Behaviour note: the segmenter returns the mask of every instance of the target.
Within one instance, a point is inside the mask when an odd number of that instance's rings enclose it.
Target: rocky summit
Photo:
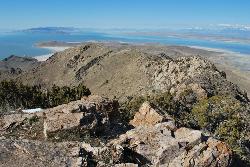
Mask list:
[[[86,98],[37,113],[18,113],[9,115],[5,115],[0,119],[1,123],[1,162],[2,166],[97,166],[185,166],[218,166],[225,167],[230,165],[232,158],[232,152],[227,144],[213,138],[204,135],[201,131],[184,128],[176,128],[173,118],[162,119],[168,117],[159,113],[146,102],[141,107],[135,117],[131,122],[135,127],[123,134],[118,131],[115,131],[117,124],[121,124],[117,109],[117,101],[110,100],[97,96],[91,96]],[[82,142],[72,139],[77,137],[79,132],[82,136],[85,132],[89,132],[100,138],[111,136],[108,140],[95,139],[97,138],[87,139]],[[155,115],[141,120],[146,115]],[[111,130],[113,134],[109,134]]]
[[[66,166],[71,167],[175,167],[246,167],[250,165],[250,106],[247,94],[236,85],[227,80],[227,74],[219,69],[204,56],[212,53],[200,50],[194,52],[191,48],[183,47],[119,44],[107,43],[85,43],[85,44],[56,53],[45,62],[38,62],[34,59],[13,57],[0,62],[0,70],[4,71],[0,76],[0,111],[0,166],[7,167],[25,166],[52,167]],[[8,70],[12,68],[13,74]],[[19,72],[13,72],[20,68]]]

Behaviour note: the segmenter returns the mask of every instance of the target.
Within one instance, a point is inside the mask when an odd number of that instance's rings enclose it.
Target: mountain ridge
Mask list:
[[[156,91],[164,91],[171,90],[176,93],[176,88],[187,87],[192,83],[198,83],[199,87],[209,92],[211,88],[209,97],[217,91],[232,94],[242,94],[238,95],[245,99],[246,95],[235,85],[227,81],[225,73],[221,72],[210,62],[199,56],[193,56],[192,48],[188,54],[188,48],[184,49],[185,53],[180,49],[173,47],[143,46],[93,43],[88,44],[68,49],[63,52],[56,53],[50,58],[34,69],[25,73],[18,77],[19,80],[27,84],[39,84],[50,87],[54,84],[61,86],[68,85],[76,85],[82,82],[95,94],[103,95],[109,97],[113,97],[124,98],[138,93],[145,94]],[[204,52],[200,51],[201,55]],[[218,85],[212,85],[216,83]]]

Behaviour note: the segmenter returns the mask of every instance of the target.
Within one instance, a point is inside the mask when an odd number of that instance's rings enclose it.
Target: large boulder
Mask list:
[[[164,122],[169,120],[173,120],[167,114],[161,111],[155,107],[151,107],[153,106],[148,102],[146,100],[141,106],[139,110],[140,111],[136,113],[133,120],[129,121],[131,122],[129,123],[135,127],[137,127],[143,125],[145,126],[154,125],[158,123]]]
[[[68,104],[62,105],[59,106],[45,111],[45,116],[46,130],[49,131],[57,131],[57,130],[73,128],[73,127],[80,126],[87,130],[94,130],[100,128],[108,128],[110,123],[110,116],[116,112],[117,110],[117,103],[114,101],[109,100],[109,99],[98,96],[89,96],[91,97],[87,97],[80,99],[82,100],[72,102]]]

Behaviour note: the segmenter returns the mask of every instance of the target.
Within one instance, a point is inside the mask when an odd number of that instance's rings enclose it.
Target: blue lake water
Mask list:
[[[0,59],[6,58],[11,55],[26,56],[37,56],[47,54],[52,52],[45,49],[35,47],[34,44],[40,42],[51,41],[74,42],[97,41],[112,41],[134,43],[158,43],[170,45],[183,45],[205,47],[213,48],[218,49],[222,49],[243,54],[250,54],[250,44],[235,43],[231,42],[212,41],[204,40],[190,39],[171,37],[164,37],[142,36],[119,35],[89,32],[87,32],[80,34],[51,34],[39,33],[16,33],[0,34]]]

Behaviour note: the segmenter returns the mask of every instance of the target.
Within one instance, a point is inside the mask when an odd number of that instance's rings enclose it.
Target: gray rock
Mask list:
[[[72,102],[68,104],[61,105],[50,109],[44,110],[41,112],[27,114],[23,113],[4,115],[0,118],[0,125],[1,125],[0,129],[3,131],[10,128],[14,125],[16,126],[23,123],[24,120],[30,119],[35,116],[39,118],[43,123],[43,131],[45,138],[48,132],[54,132],[62,130],[65,130],[77,127],[81,127],[81,128],[92,132],[92,133],[109,131],[110,123],[111,119],[115,120],[118,108],[116,101],[109,100],[109,99],[98,96],[88,96],[90,97],[85,97],[80,100]]]
[[[203,136],[201,131],[193,130],[186,128],[182,128],[178,129],[173,133],[169,128],[168,123],[160,123],[153,126],[139,126],[134,129],[129,131],[125,134],[121,135],[119,138],[112,141],[109,144],[113,146],[114,149],[118,148],[122,150],[128,150],[135,155],[140,155],[133,161],[137,161],[142,165],[160,166],[165,167],[165,166],[174,167],[184,166],[189,167],[208,166],[215,167],[218,163],[221,166],[226,167],[230,165],[232,153],[226,144],[213,138],[209,138],[208,140],[203,140]],[[129,155],[124,155],[126,152],[122,152],[119,156],[121,158]]]

